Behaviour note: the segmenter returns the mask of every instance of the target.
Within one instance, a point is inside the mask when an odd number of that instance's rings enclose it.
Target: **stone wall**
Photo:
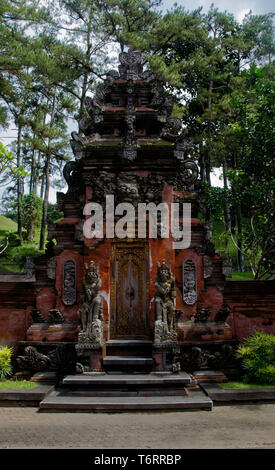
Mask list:
[[[256,330],[263,331],[269,334],[275,334],[275,281],[229,281],[225,283],[224,298],[224,304],[228,305],[232,313],[228,318],[227,322],[233,330],[233,337],[240,340],[250,335]],[[30,314],[30,310],[35,307],[43,307],[40,304],[42,299],[43,289],[39,292],[35,292],[35,283],[31,281],[19,281],[19,279],[12,282],[0,282],[0,344],[15,344],[26,339],[26,332],[31,323]],[[48,308],[53,307],[49,303]]]
[[[0,344],[14,345],[19,341],[25,340],[27,330],[31,323],[29,311],[36,305],[35,288],[33,281],[23,280],[23,276],[14,276],[14,280],[11,279],[11,275],[8,275],[9,279],[0,282]]]
[[[232,328],[234,337],[240,340],[252,334],[256,330],[265,332],[269,334],[275,334],[275,281],[228,281],[225,286],[224,295],[224,304],[225,302],[233,313],[228,317],[227,322]]]

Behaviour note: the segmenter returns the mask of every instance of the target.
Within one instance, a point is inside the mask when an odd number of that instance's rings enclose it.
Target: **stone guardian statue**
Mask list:
[[[174,330],[175,306],[175,280],[171,273],[171,268],[167,265],[164,259],[161,264],[158,262],[158,271],[155,285],[157,292],[155,295],[155,317],[154,340],[154,344],[165,344],[176,340],[176,333]]]
[[[81,324],[81,330],[78,337],[78,341],[81,342],[92,343],[99,346],[102,344],[102,331],[103,309],[103,304],[102,295],[100,294],[101,282],[98,268],[92,260],[90,263],[85,265],[84,288],[83,305],[78,311]]]

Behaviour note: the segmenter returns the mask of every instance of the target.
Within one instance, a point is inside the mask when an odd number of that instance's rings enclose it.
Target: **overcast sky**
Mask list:
[[[252,10],[252,14],[262,14],[274,12],[274,1],[270,0],[216,0],[214,3],[213,0],[180,0],[176,2],[178,6],[181,6],[190,11],[194,10],[202,5],[205,14],[208,10],[213,2],[215,6],[220,11],[226,11],[233,14],[238,21],[241,22],[245,14]],[[7,145],[16,137],[16,129],[15,130],[13,125],[7,132],[0,128],[0,140]],[[163,0],[161,9],[163,13],[172,8],[175,3],[174,0]],[[218,174],[212,177],[214,184],[220,185],[221,183],[218,178]],[[55,191],[51,189],[50,194],[50,200],[55,203]],[[73,130],[77,130],[77,123],[74,123],[75,125]],[[0,186],[0,196],[1,198],[2,189]]]
[[[179,6],[183,6],[187,10],[193,10],[201,6],[203,7],[203,11],[207,12],[213,2],[215,6],[220,11],[226,11],[233,14],[239,22],[241,21],[245,14],[252,10],[252,14],[263,14],[271,12],[274,12],[274,1],[270,0],[218,0],[214,1],[210,0],[180,0],[176,2]],[[170,8],[174,5],[175,1],[173,0],[163,0],[163,4],[161,8],[163,12]]]

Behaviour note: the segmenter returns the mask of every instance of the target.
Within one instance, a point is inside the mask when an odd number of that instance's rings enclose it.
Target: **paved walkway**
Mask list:
[[[270,448],[275,449],[275,404],[258,404],[252,405],[228,406],[214,407],[212,411],[175,412],[163,413],[127,413],[123,414],[81,413],[39,413],[36,408],[0,408],[0,449],[119,449],[213,449]]]

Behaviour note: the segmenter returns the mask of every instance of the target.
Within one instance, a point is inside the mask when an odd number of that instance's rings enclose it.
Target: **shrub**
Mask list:
[[[252,336],[248,337],[244,340],[243,344],[238,347],[237,352],[237,357],[240,359],[245,372],[243,379],[246,382],[250,382],[260,384],[266,384],[275,385],[275,336],[266,334],[262,332],[256,331]]]
[[[12,369],[11,363],[12,353],[12,348],[7,346],[0,346],[0,379],[4,379],[6,377],[11,373]]]

